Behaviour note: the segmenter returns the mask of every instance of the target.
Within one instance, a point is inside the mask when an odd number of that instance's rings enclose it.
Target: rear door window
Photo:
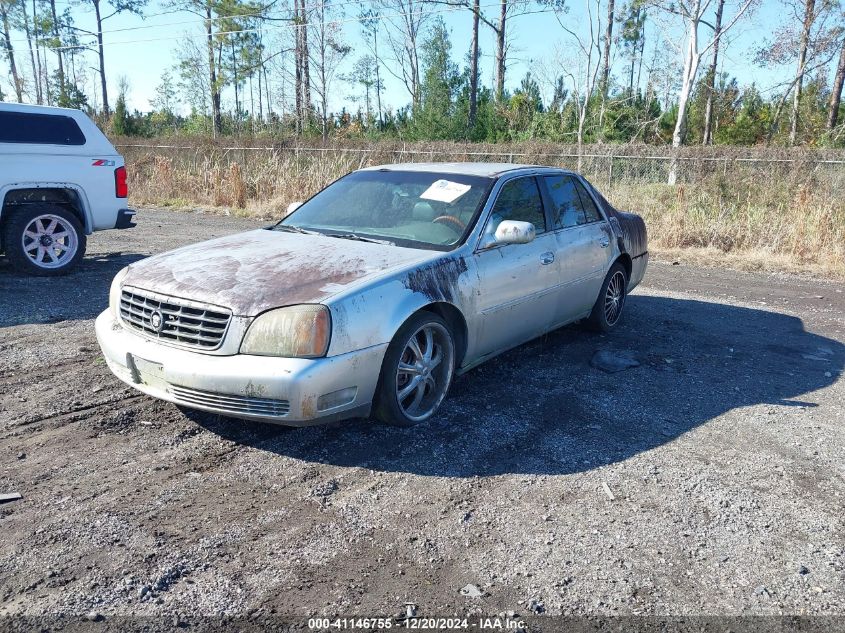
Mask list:
[[[85,137],[75,120],[69,116],[35,113],[1,111],[0,116],[0,143],[65,145],[70,146],[80,146],[86,143]]]
[[[576,185],[579,193],[587,222],[597,222],[603,219],[592,198],[580,182],[576,181]]]
[[[575,180],[569,176],[560,175],[543,177],[553,203],[552,215],[555,229],[567,228],[584,224],[587,222],[580,197],[575,187]]]

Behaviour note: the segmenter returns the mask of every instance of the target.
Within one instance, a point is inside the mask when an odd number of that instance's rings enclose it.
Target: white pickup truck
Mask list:
[[[96,230],[133,228],[134,211],[126,208],[127,184],[124,160],[87,115],[77,110],[19,104],[0,103],[0,250],[18,271],[41,275],[55,275],[67,272],[82,259],[86,246],[86,237]]]

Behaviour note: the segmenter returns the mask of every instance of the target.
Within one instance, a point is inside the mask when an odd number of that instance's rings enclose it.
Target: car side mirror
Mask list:
[[[531,242],[535,239],[535,227],[531,222],[519,221],[505,220],[499,223],[495,232],[495,242],[491,245],[523,244]]]
[[[286,216],[289,215],[303,204],[303,202],[301,201],[296,201],[290,203],[287,208],[286,215]]]

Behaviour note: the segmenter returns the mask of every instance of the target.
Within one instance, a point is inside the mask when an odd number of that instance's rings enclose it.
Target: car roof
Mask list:
[[[488,177],[497,177],[511,171],[529,169],[533,170],[542,169],[558,172],[572,173],[565,169],[552,167],[526,164],[505,163],[469,162],[428,162],[426,163],[403,163],[380,165],[365,168],[360,171],[373,171],[377,170],[390,171],[404,171],[427,172]]]

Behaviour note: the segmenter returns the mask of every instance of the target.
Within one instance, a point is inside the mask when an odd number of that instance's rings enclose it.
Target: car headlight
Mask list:
[[[240,352],[246,354],[286,357],[311,358],[324,356],[328,348],[331,327],[329,310],[324,305],[304,304],[272,310],[257,317],[250,326],[241,345]]]
[[[121,291],[122,283],[128,272],[128,267],[125,267],[116,274],[111,284],[109,294],[109,308],[112,314],[116,319],[120,319],[120,309]]]

